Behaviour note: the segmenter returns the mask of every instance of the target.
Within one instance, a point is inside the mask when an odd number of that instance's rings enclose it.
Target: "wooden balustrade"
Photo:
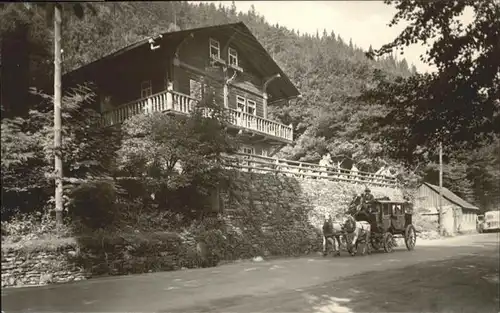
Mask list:
[[[170,109],[172,105],[171,95],[168,91],[164,91],[145,98],[138,99],[138,100],[121,105],[113,109],[102,114],[103,122],[104,126],[109,126],[119,124],[123,122],[127,119],[134,115],[145,113],[149,113],[162,111],[166,111]]]
[[[102,114],[102,121],[103,125],[108,126],[119,124],[134,115],[145,113],[172,111],[178,113],[189,114],[193,109],[198,101],[194,98],[189,96],[175,91],[162,91],[162,92],[131,102],[124,104]],[[291,141],[293,141],[293,129],[291,125],[287,126],[274,121],[236,110],[232,109],[227,109],[229,114],[230,123],[236,126]]]
[[[249,129],[269,135],[293,141],[293,129],[291,126],[287,126],[274,121],[259,117],[255,115],[240,111],[232,109],[228,109],[229,113],[230,121],[233,125]]]
[[[333,168],[311,163],[273,158],[261,156],[239,153],[232,155],[226,155],[227,166],[250,172],[267,173],[272,172],[300,178],[324,179],[336,181],[343,181],[353,183],[366,184],[393,187],[397,186],[397,181],[395,178],[362,171],[354,172],[349,170]]]
[[[184,94],[178,92],[172,91],[173,99],[173,108],[172,106],[173,111],[180,112],[180,113],[189,114],[193,109],[196,104],[197,100],[194,98]]]

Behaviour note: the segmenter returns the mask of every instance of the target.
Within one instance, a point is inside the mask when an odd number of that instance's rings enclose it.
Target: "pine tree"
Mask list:
[[[252,4],[249,11],[249,17],[250,19],[254,19],[256,16],[256,10],[254,4]]]
[[[229,15],[232,20],[236,18],[237,16],[237,10],[236,6],[235,1],[232,1],[231,6],[229,11]]]

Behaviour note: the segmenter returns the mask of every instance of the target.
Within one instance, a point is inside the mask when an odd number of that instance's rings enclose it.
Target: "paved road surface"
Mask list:
[[[410,252],[401,246],[392,254],[378,253],[367,256],[351,257],[344,253],[342,257],[326,257],[316,256],[256,262],[243,262],[212,268],[93,279],[87,281],[39,287],[2,289],[2,309],[5,313],[18,312],[226,312],[377,312],[413,312],[420,311],[443,312],[499,312],[498,272],[499,266],[499,234],[482,234],[424,243],[418,240],[416,249]]]

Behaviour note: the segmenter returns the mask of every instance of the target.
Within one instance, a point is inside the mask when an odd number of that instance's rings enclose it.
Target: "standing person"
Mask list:
[[[330,153],[325,154],[319,162],[319,165],[324,168],[321,169],[323,172],[319,175],[324,176],[328,176],[328,172],[331,171],[332,163],[331,157]]]

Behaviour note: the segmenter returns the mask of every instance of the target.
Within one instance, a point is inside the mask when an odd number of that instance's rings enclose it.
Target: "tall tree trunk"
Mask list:
[[[63,222],[63,173],[61,149],[61,72],[61,31],[62,17],[60,4],[54,4],[54,66],[55,64],[54,73],[54,139],[55,161],[55,202],[56,224],[58,227],[62,226]]]

